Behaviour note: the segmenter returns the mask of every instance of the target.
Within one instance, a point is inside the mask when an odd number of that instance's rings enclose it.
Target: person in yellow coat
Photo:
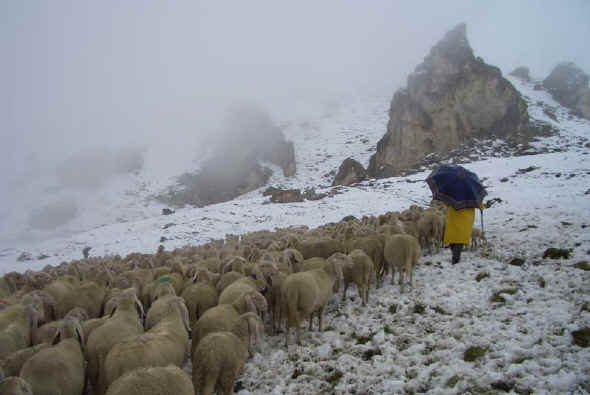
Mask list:
[[[471,235],[475,217],[475,208],[468,208],[457,210],[448,205],[445,205],[447,210],[444,237],[444,244],[449,246],[452,252],[452,264],[459,263],[462,250],[464,245],[469,245],[471,241]],[[480,208],[483,210],[483,203]]]

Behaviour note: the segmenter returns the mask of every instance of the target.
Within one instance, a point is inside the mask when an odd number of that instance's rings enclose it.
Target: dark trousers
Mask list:
[[[461,253],[464,245],[460,243],[456,244],[450,244],[450,246],[452,254],[452,263],[455,264],[459,262],[460,260]]]

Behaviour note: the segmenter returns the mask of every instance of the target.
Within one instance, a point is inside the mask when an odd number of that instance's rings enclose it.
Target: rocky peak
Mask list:
[[[431,50],[424,60],[407,79],[407,89],[400,89],[394,94],[390,109],[387,132],[377,145],[377,151],[370,161],[368,171],[371,177],[387,177],[417,168],[428,154],[449,152],[473,138],[501,138],[517,143],[525,142],[530,136],[531,131],[526,104],[516,89],[504,78],[498,68],[487,64],[480,58],[475,57],[467,39],[465,24],[460,24],[447,33]]]
[[[556,66],[547,78],[543,82],[544,88],[552,94],[553,98],[561,104],[571,109],[578,115],[590,119],[590,89],[588,85],[590,78],[586,73],[572,62],[563,62]]]
[[[531,80],[529,68],[525,66],[520,66],[513,70],[509,75],[516,77],[526,82],[530,82]]]

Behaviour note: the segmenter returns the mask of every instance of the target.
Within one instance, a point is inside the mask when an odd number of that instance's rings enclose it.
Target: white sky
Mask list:
[[[115,1],[85,2],[71,0],[41,1],[1,1],[0,16],[0,180],[17,176],[29,165],[31,153],[41,159],[41,167],[49,167],[54,161],[87,146],[161,143],[164,139],[180,145],[208,133],[219,121],[219,110],[232,98],[252,98],[273,110],[294,108],[298,103],[322,99],[340,93],[368,89],[381,89],[393,93],[445,32],[460,22],[466,22],[470,42],[476,54],[507,72],[519,65],[529,65],[534,76],[544,77],[558,61],[571,60],[590,73],[590,53],[585,45],[590,33],[590,3],[582,0],[555,1],[411,1],[306,1],[288,2],[266,1]]]

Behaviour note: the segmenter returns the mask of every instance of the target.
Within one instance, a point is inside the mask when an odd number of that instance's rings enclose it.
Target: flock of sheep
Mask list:
[[[406,282],[412,283],[412,271],[423,249],[440,249],[444,223],[444,208],[437,206],[426,208],[414,206],[404,211],[329,224],[313,229],[301,227],[255,232],[240,236],[230,235],[203,245],[185,247],[169,252],[160,247],[157,253],[85,259],[48,267],[39,272],[9,273],[0,278],[0,394],[85,394],[89,385],[94,395],[191,394],[232,393],[236,379],[266,328],[274,336],[282,329],[289,345],[289,332],[295,326],[297,343],[301,344],[300,323],[308,318],[310,331],[315,315],[321,332],[323,310],[343,284],[342,301],[350,284],[356,284],[362,306],[367,304],[373,278],[378,288],[390,271],[392,285],[397,271],[402,293]],[[183,371],[188,356],[192,362],[192,378]]]

